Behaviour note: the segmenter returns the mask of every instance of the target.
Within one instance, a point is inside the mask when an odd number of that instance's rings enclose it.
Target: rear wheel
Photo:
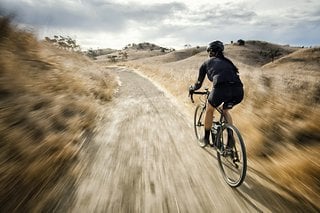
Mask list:
[[[218,137],[219,137],[220,145],[217,154],[219,164],[224,180],[232,187],[237,187],[241,185],[244,180],[246,175],[247,165],[246,151],[244,142],[240,133],[238,129],[234,126],[229,124],[224,124],[223,128]]]
[[[200,140],[204,137],[204,123],[205,111],[205,107],[198,105],[196,108],[194,116],[194,127],[195,133],[198,143],[200,146],[201,147],[205,147],[207,144]]]

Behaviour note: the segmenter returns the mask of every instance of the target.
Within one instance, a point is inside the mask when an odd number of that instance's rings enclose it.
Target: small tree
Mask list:
[[[116,57],[116,55],[112,55],[107,57],[109,58],[111,62],[116,62],[117,55]]]
[[[95,60],[97,55],[97,52],[95,50],[89,49],[86,53],[87,56]]]
[[[272,61],[273,62],[275,58],[281,55],[281,53],[279,49],[273,49],[271,50],[270,50],[268,54]]]
[[[45,37],[45,40],[50,43],[60,48],[73,51],[80,51],[81,49],[79,45],[77,45],[76,40],[75,40],[68,36],[66,37],[59,35],[61,36],[54,35],[54,38],[52,39],[48,37]]]
[[[128,57],[128,53],[126,52],[123,53],[123,58],[126,60]]]
[[[241,46],[245,45],[245,41],[241,39],[240,38],[237,42],[239,46]]]

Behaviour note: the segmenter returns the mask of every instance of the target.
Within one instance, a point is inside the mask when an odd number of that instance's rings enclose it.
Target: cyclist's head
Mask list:
[[[217,40],[218,41],[214,41],[208,44],[207,49],[207,51],[210,55],[210,57],[218,55],[222,53],[224,49],[224,46],[222,42]]]

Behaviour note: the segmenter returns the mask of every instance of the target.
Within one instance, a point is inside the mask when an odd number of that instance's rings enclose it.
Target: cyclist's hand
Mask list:
[[[193,96],[194,90],[195,92],[194,86],[191,85],[189,88],[189,96],[191,99],[192,103],[194,103]]]
[[[189,90],[189,96],[193,94],[195,90],[194,87],[195,86],[190,85]]]

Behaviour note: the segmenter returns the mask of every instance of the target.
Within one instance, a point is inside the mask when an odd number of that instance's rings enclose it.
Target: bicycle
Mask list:
[[[212,148],[216,150],[217,154],[218,163],[223,177],[227,184],[232,187],[236,187],[240,186],[243,182],[245,178],[247,169],[247,165],[246,150],[244,142],[239,130],[233,125],[227,123],[225,117],[223,113],[222,107],[215,108],[220,114],[218,121],[214,118],[211,130],[211,135],[212,139],[210,144],[205,144],[201,139],[203,138],[204,134],[204,116],[210,91],[206,87],[205,91],[197,92],[193,92],[190,96],[192,103],[194,103],[193,94],[201,95],[200,98],[200,104],[196,107],[194,117],[194,131],[200,147],[204,148],[208,145]]]

